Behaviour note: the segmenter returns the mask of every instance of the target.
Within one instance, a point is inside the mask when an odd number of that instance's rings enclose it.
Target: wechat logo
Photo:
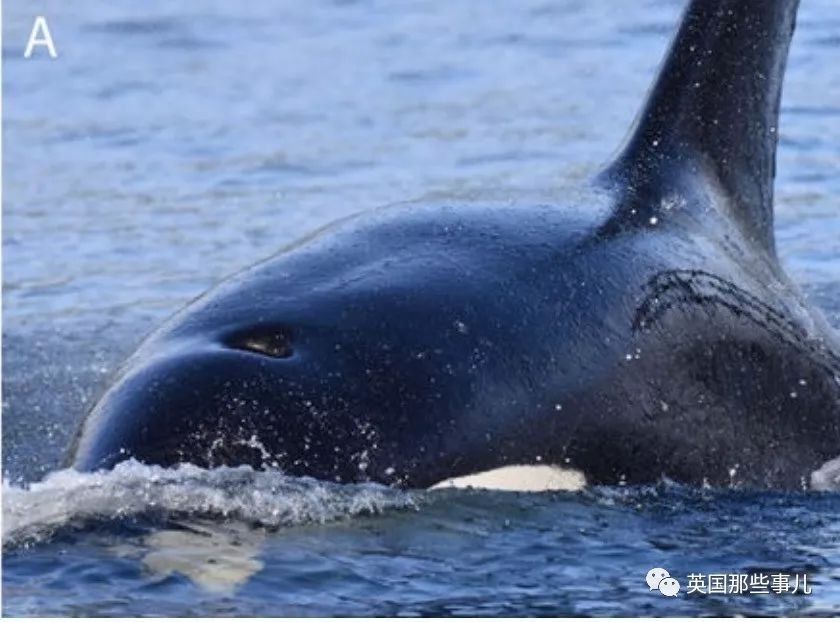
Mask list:
[[[646,580],[650,591],[657,590],[663,595],[667,597],[676,597],[680,589],[680,584],[678,580],[670,576],[669,572],[662,568],[653,568],[646,574]]]

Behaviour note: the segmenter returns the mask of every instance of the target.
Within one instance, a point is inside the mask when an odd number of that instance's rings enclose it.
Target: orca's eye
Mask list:
[[[233,348],[280,359],[292,357],[294,350],[292,346],[291,330],[284,327],[273,327],[242,331],[232,334],[226,341],[226,345]]]

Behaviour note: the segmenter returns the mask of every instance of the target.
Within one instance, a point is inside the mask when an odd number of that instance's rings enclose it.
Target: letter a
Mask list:
[[[30,35],[24,54],[24,58],[30,58],[36,45],[47,47],[50,57],[54,59],[58,56],[45,17],[41,16],[37,16]]]

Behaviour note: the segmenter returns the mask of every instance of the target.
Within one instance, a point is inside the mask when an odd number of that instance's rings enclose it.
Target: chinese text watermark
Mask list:
[[[685,585],[685,595],[775,595],[779,596],[790,595],[811,595],[812,587],[809,583],[807,573],[761,572],[753,573],[689,573]],[[658,590],[663,596],[676,597],[682,585],[663,568],[652,568],[647,574],[645,578],[650,591]]]

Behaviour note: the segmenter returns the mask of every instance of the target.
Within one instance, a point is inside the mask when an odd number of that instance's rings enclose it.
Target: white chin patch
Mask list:
[[[175,572],[185,576],[198,586],[209,592],[226,595],[230,595],[264,567],[259,558],[265,533],[250,528],[244,524],[230,523],[224,525],[204,520],[189,520],[181,523],[186,529],[157,531],[145,537],[142,562],[145,569],[158,576],[167,576]]]
[[[583,489],[586,485],[586,480],[583,472],[573,469],[566,469],[555,466],[545,465],[511,465],[483,472],[465,476],[447,479],[428,488],[432,490],[451,488],[470,488],[507,491],[534,492],[555,491],[559,490],[568,491],[575,491]]]
[[[825,463],[817,470],[811,473],[810,480],[810,489],[818,491],[835,491],[840,490],[840,456]]]

